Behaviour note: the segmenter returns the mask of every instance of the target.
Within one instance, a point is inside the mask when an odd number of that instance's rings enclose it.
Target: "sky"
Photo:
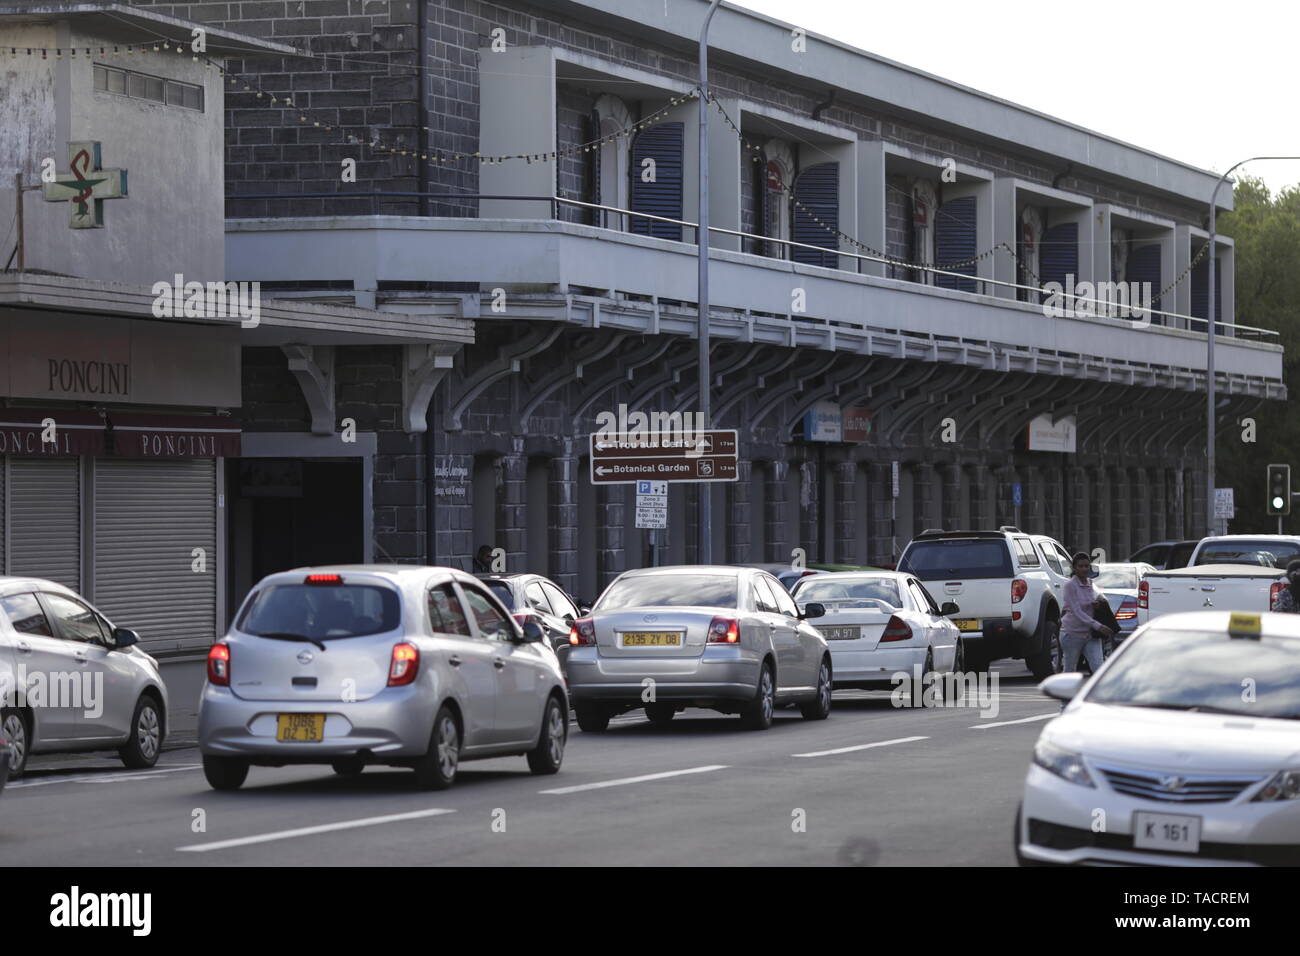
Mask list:
[[[1219,172],[1253,155],[1300,155],[1299,4],[1294,0],[1237,0],[1229,4],[1201,0],[1087,0],[1069,4],[1053,0],[1001,0],[992,4],[938,0],[887,3],[864,0],[728,0],[732,3],[1189,164]],[[1300,161],[1250,163],[1242,169],[1263,179],[1273,191],[1300,183]]]

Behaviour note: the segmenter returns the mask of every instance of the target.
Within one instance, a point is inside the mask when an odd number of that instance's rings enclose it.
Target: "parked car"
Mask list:
[[[624,571],[600,596],[590,615],[573,623],[567,676],[579,727],[588,732],[604,731],[613,715],[641,707],[655,724],[667,724],[677,712],[692,705],[740,715],[748,728],[765,729],[771,725],[775,707],[796,703],[806,719],[825,719],[830,713],[833,672],[827,641],[807,620],[820,617],[824,609],[812,602],[801,611],[777,579],[764,570],[723,566],[683,566]]]
[[[522,754],[535,774],[558,772],[567,739],[568,703],[559,663],[536,620],[520,625],[481,581],[457,569],[400,565],[302,568],[266,576],[247,596],[226,637],[211,648],[199,712],[199,745],[208,782],[219,791],[239,788],[253,765],[328,764],[340,775],[356,775],[372,764],[412,768],[419,788],[437,790],[452,785],[461,761]]]
[[[157,761],[166,737],[168,694],[155,659],[138,648],[139,636],[134,630],[115,626],[77,593],[55,582],[34,578],[0,577],[0,666],[11,675],[12,699],[5,698],[0,723],[11,750],[10,776],[21,776],[31,754],[114,750],[129,769],[151,768]]]
[[[1109,562],[1096,569],[1098,573],[1093,582],[1105,595],[1120,631],[1115,636],[1116,643],[1123,640],[1137,628],[1138,624],[1140,584],[1148,575],[1156,570],[1152,565],[1139,562]]]
[[[568,636],[573,621],[589,612],[589,608],[579,608],[578,603],[554,582],[541,575],[526,573],[480,573],[476,575],[512,614],[521,627],[530,619],[535,620],[542,628],[552,648],[557,652],[562,668],[569,652]]]
[[[1061,591],[1071,572],[1070,556],[1060,544],[1048,536],[1027,534],[1009,525],[994,531],[925,531],[907,544],[897,570],[913,575],[934,589],[936,601],[957,601],[963,610],[952,621],[962,633],[960,651],[966,671],[984,671],[992,661],[1006,657],[1023,659],[1037,679],[1052,674],[1059,646]]]
[[[1187,566],[1200,539],[1177,541],[1161,541],[1150,544],[1140,549],[1128,558],[1129,563],[1147,563],[1159,570],[1174,569]]]
[[[1097,863],[1104,865],[1300,865],[1300,766],[1297,762],[1297,731],[1300,726],[1300,618],[1287,614],[1211,611],[1168,615],[1137,630],[1087,682],[1080,673],[1057,674],[1041,684],[1043,694],[1067,702],[1061,715],[1045,725],[1035,746],[1015,824],[1015,849],[1021,865]],[[1241,689],[1248,676],[1256,693],[1246,696]]]
[[[765,564],[748,564],[739,566],[766,571],[778,580],[788,591],[792,589],[795,583],[805,578],[822,572],[812,567],[799,567],[776,563],[767,563]]]
[[[802,608],[813,602],[823,605],[826,613],[815,625],[831,647],[834,688],[890,689],[896,685],[892,676],[902,671],[911,678],[916,667],[924,674],[960,671],[959,630],[944,614],[959,614],[959,605],[948,601],[941,609],[916,577],[898,572],[873,571],[829,573],[801,580],[791,594]]]

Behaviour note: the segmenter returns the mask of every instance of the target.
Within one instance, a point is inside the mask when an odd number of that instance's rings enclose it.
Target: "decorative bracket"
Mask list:
[[[291,344],[280,346],[288,361],[288,368],[295,377],[309,409],[312,421],[311,428],[313,434],[328,435],[335,431],[335,391],[334,350],[332,346],[319,346]]]
[[[427,431],[427,410],[434,391],[454,365],[454,356],[461,346],[455,345],[432,344],[428,345],[409,345],[404,348],[404,362],[402,370],[403,425],[407,433],[418,433]]]

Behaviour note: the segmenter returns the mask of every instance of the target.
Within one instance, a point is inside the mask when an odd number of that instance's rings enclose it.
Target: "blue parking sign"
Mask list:
[[[1019,508],[1022,504],[1022,485],[1019,483],[1012,483],[1012,491],[1013,505]]]

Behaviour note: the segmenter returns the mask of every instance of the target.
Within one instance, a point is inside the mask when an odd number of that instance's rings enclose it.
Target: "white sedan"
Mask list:
[[[1022,865],[1085,863],[1145,865],[1300,865],[1300,616],[1200,611],[1165,615],[1128,638],[1089,681],[1076,672],[1053,675],[1040,685],[1045,695],[1069,702],[1059,717],[1046,724],[1036,745],[1016,823],[1016,854]]]
[[[799,580],[792,593],[800,608],[812,603],[823,605],[826,614],[815,624],[830,646],[834,673],[833,688],[891,689],[898,683],[893,676],[902,672],[908,675],[945,674],[961,669],[958,628],[945,616],[960,612],[956,604],[937,605],[917,578],[902,572],[877,571],[869,572],[831,572]]]

